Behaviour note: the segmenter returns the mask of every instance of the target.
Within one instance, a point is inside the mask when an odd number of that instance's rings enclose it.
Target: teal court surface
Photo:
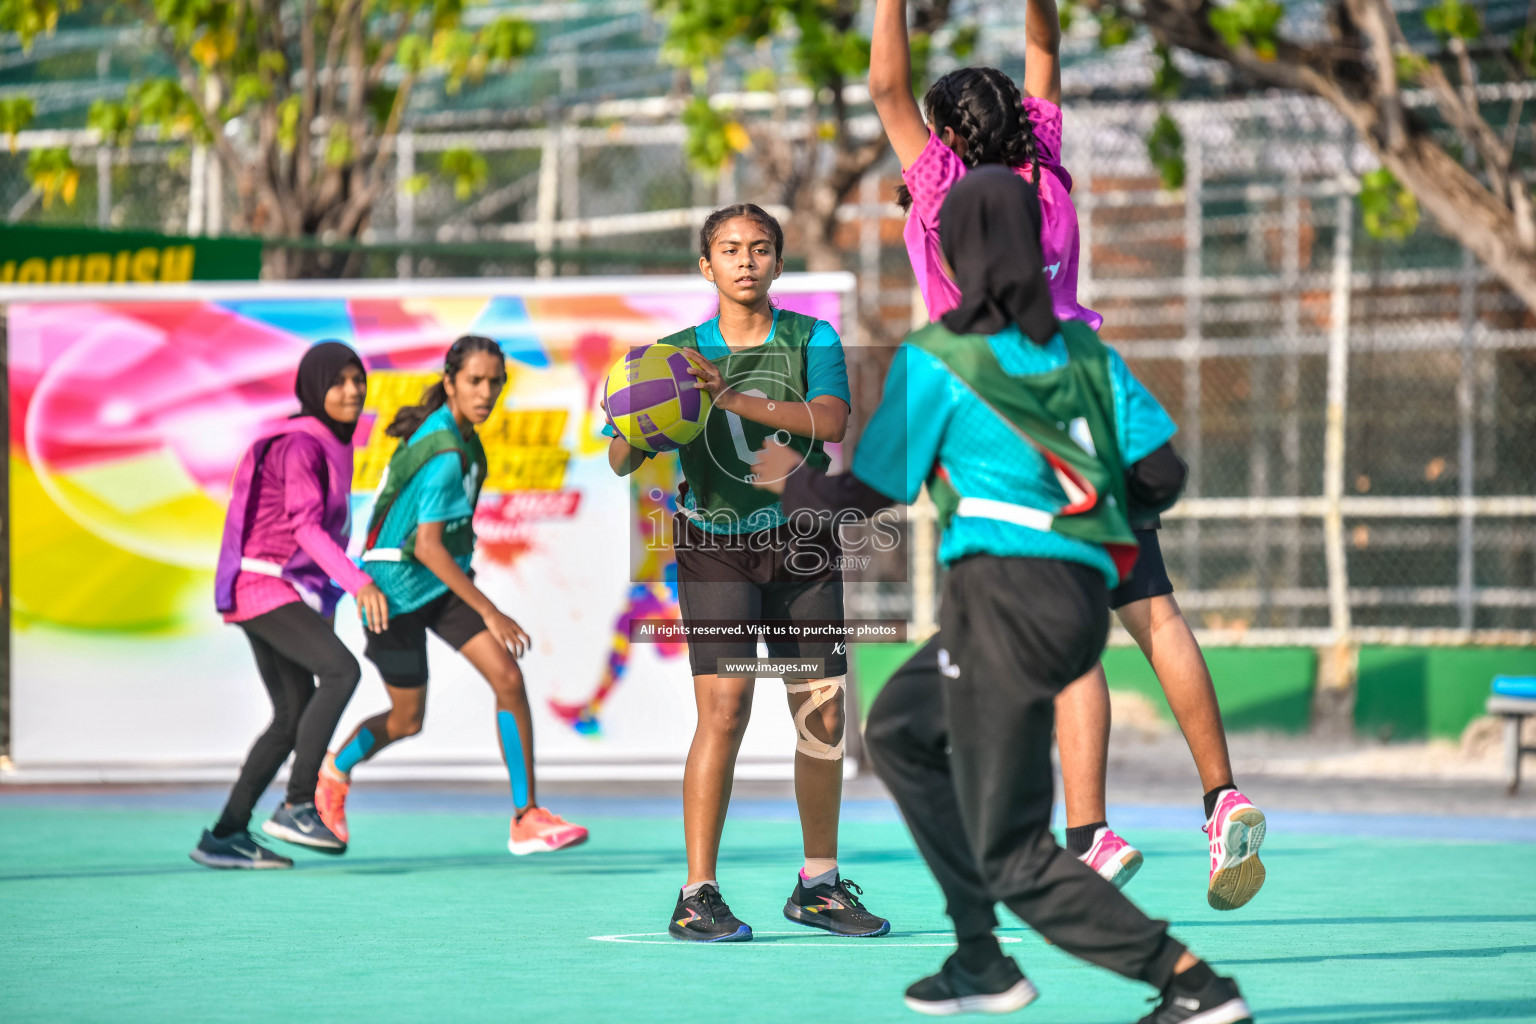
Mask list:
[[[918,1021],[899,999],[906,984],[937,967],[951,949],[940,897],[890,803],[853,801],[846,808],[841,865],[894,928],[886,939],[839,940],[790,924],[780,914],[800,858],[791,802],[745,799],[734,804],[719,872],[726,898],[759,937],[746,945],[696,946],[670,941],[664,929],[684,872],[679,803],[661,798],[551,797],[551,808],[592,828],[592,841],[575,850],[523,858],[507,855],[505,802],[485,793],[375,789],[354,790],[352,851],[337,860],[273,844],[298,860],[292,872],[213,872],[191,864],[186,855],[223,795],[208,789],[67,792],[0,790],[0,1020],[7,1022],[353,1021],[792,1022]],[[1146,853],[1146,864],[1127,892],[1150,912],[1172,920],[1175,934],[1240,981],[1259,1021],[1281,1024],[1404,1024],[1536,1020],[1536,821],[1273,813],[1263,853],[1269,884],[1244,910],[1220,915],[1205,905],[1206,852],[1197,808],[1116,808],[1110,820]],[[1043,992],[1036,1004],[1003,1020],[1046,1024],[1127,1024],[1148,1011],[1149,990],[1073,960],[1004,914],[1007,947]]]

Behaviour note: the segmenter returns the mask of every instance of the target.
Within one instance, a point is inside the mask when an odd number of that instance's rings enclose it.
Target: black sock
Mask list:
[[[1204,794],[1203,798],[1206,818],[1209,822],[1214,814],[1220,794],[1230,789],[1235,789],[1235,785],[1230,782],[1215,788]]]
[[[989,933],[982,936],[961,940],[958,945],[957,960],[962,968],[971,974],[979,974],[1003,957],[1000,945],[993,934]]]
[[[221,817],[215,824],[211,831],[214,838],[224,840],[247,830],[246,826],[239,825]]]
[[[1065,830],[1066,842],[1066,848],[1073,856],[1080,856],[1088,851],[1092,846],[1096,832],[1101,828],[1107,827],[1107,822],[1101,821],[1087,825],[1076,827],[1070,827]]]
[[[1179,991],[1187,993],[1195,993],[1200,991],[1215,980],[1216,976],[1211,968],[1205,961],[1201,960],[1186,971],[1173,975],[1171,986]]]

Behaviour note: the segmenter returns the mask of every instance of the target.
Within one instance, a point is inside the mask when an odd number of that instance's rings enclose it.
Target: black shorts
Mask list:
[[[1109,605],[1111,609],[1117,609],[1135,601],[1173,593],[1174,587],[1169,579],[1158,539],[1157,528],[1134,530],[1139,543],[1140,551],[1130,577],[1122,584],[1110,592]]]
[[[391,616],[388,628],[382,633],[366,632],[365,656],[375,664],[386,685],[408,688],[423,687],[428,681],[427,632],[428,628],[457,651],[487,627],[480,615],[450,591],[419,608],[407,613]]]
[[[707,534],[681,514],[673,523],[680,609],[685,626],[706,623],[745,623],[779,620],[799,624],[842,624],[844,608],[840,553],[834,536],[796,537],[786,525],[748,535]],[[769,657],[823,659],[825,679],[847,673],[846,643],[842,640],[766,640]],[[757,656],[758,635],[719,641],[689,641],[689,659],[693,675],[716,675],[720,658],[751,659]]]

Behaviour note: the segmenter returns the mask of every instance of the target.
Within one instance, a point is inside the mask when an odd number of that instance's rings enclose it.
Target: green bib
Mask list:
[[[775,433],[774,429],[711,406],[701,435],[679,450],[681,466],[698,513],[716,520],[737,521],[776,503],[777,496],[752,486],[756,451]],[[729,354],[715,361],[727,384],[748,395],[777,401],[803,403],[808,389],[808,344],[817,319],[803,314],[780,310],[772,339],[763,345]],[[825,470],[831,464],[821,442],[796,435],[787,435],[789,445],[803,455],[811,467]],[[699,351],[696,328],[691,327],[659,342]]]
[[[392,455],[377,490],[363,551],[363,561],[414,561],[414,547],[417,537],[417,528],[413,526],[398,549],[378,549],[376,545],[388,515],[402,491],[429,460],[450,450],[458,454],[463,475],[473,474],[474,492],[470,497],[471,508],[476,505],[488,471],[487,457],[477,435],[473,434],[467,439],[456,429],[434,430],[411,444],[402,439]],[[444,547],[457,559],[474,551],[475,539],[472,516],[444,524]]]
[[[1023,377],[1007,374],[984,335],[957,336],[937,321],[911,335],[906,341],[940,359],[954,375],[1048,461],[1068,496],[1068,505],[1051,519],[1052,532],[1105,546],[1125,577],[1134,561],[1139,546],[1127,518],[1126,468],[1118,445],[1108,351],[1095,332],[1082,322],[1067,320],[1059,324],[1070,362],[1064,368]],[[926,482],[944,528],[962,499],[940,465]]]

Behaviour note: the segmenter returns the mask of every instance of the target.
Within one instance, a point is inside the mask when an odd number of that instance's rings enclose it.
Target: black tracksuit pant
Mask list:
[[[238,624],[247,635],[261,677],[273,704],[273,719],[264,733],[253,744],[214,831],[220,837],[246,830],[255,804],[291,752],[295,755],[287,792],[287,802],[294,804],[313,802],[318,773],[330,740],[360,678],[359,663],[325,619],[303,603],[293,602]]]
[[[1165,922],[1151,920],[1114,887],[1058,845],[1049,829],[1054,793],[1051,753],[1055,695],[1097,663],[1108,633],[1107,588],[1101,572],[1079,564],[1055,560],[977,556],[960,561],[949,569],[940,616],[941,632],[900,669],[882,690],[869,712],[865,740],[875,770],[893,794],[921,852],[942,887],[959,939],[978,937],[995,929],[994,903],[1000,900],[1035,930],[1066,951],[1125,976],[1165,989],[1184,947],[1167,935]]]

